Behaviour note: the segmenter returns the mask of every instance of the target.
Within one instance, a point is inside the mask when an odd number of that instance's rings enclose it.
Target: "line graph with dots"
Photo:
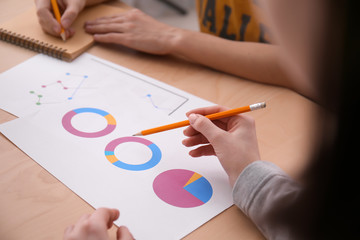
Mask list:
[[[52,103],[48,101],[43,101],[46,97],[50,98],[54,98],[54,94],[58,96],[64,100],[70,100],[74,99],[86,80],[88,79],[88,75],[77,74],[75,73],[66,72],[66,73],[58,77],[59,79],[45,83],[41,84],[40,88],[36,90],[33,89],[29,91],[30,95],[34,95],[34,103],[39,106],[43,104]],[[46,90],[52,90],[51,91]]]

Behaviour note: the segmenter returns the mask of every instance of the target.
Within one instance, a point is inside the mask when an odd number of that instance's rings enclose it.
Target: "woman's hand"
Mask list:
[[[214,107],[201,108],[193,110],[187,113],[190,122],[190,126],[184,130],[184,135],[189,138],[183,140],[183,144],[188,147],[202,145],[188,153],[194,157],[213,155],[217,156],[224,169],[228,175],[231,186],[233,186],[237,178],[245,167],[251,163],[260,159],[255,127],[255,122],[253,118],[245,115],[238,115],[213,121],[213,122],[202,115],[206,115],[227,110],[229,109],[219,106],[212,106]]]
[[[86,21],[85,28],[86,32],[94,35],[94,39],[98,42],[119,44],[133,49],[153,54],[167,54],[171,52],[175,43],[180,36],[182,30],[177,28],[171,27],[156,20],[137,9],[132,9],[132,10],[112,16],[104,17],[91,21]]]
[[[66,38],[72,37],[75,33],[75,30],[71,26],[77,17],[79,13],[83,10],[86,4],[86,0],[57,0],[59,8],[62,13],[61,21],[61,25],[57,21],[54,16],[52,6],[50,0],[35,0],[37,11],[38,19],[41,26],[44,32],[48,33],[54,36],[60,36],[61,26],[65,29]]]
[[[120,213],[117,209],[99,208],[94,213],[85,215],[80,218],[76,224],[71,226],[67,227],[64,233],[64,240],[108,240],[109,238],[107,230],[110,229],[114,221],[118,219]],[[133,240],[134,238],[126,227],[122,226],[117,230],[117,240]]]

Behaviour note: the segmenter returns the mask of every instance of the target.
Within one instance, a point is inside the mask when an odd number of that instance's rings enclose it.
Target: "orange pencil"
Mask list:
[[[51,0],[51,2],[54,14],[56,19],[60,25],[61,25],[61,17],[58,5],[56,0]],[[63,41],[66,41],[66,37],[64,28],[61,26],[61,31],[60,35]]]
[[[262,103],[256,103],[251,105],[233,109],[208,115],[204,116],[211,120],[215,120],[217,119],[224,118],[236,115],[242,113],[264,108],[266,107],[266,103],[264,102],[260,102]],[[135,134],[132,136],[143,136],[152,134],[177,128],[178,128],[190,125],[189,120],[186,120],[178,122],[162,126],[141,131],[141,132]]]

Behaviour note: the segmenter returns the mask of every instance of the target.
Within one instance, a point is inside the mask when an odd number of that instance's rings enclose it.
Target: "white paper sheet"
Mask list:
[[[128,226],[136,239],[180,239],[232,205],[231,189],[228,183],[227,176],[215,157],[191,158],[188,154],[189,150],[180,143],[183,138],[182,128],[144,137],[131,138],[131,135],[141,130],[185,119],[185,113],[191,109],[213,104],[143,75],[85,53],[72,63],[66,63],[41,55],[36,56],[0,75],[0,107],[21,118],[0,125],[0,131],[22,150],[72,190],[95,208],[102,207],[112,207],[120,210],[121,215],[116,224]],[[42,95],[39,100],[36,94]]]

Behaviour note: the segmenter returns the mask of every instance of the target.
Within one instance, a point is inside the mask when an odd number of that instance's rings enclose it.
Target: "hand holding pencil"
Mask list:
[[[86,2],[85,0],[63,0],[59,1],[55,0],[35,0],[39,22],[44,32],[57,37],[61,36],[63,40],[71,37],[75,34],[75,30],[71,26],[77,17],[80,12],[84,9]]]
[[[267,107],[265,102],[260,102],[262,103],[258,103],[247,106],[242,107],[228,110],[220,112],[216,112],[205,116],[207,118],[211,120],[215,120],[232,116],[242,113],[259,109]],[[133,135],[134,136],[143,136],[156,133],[173,129],[181,127],[187,126],[190,124],[189,120],[183,120],[185,121],[178,122],[171,124],[166,125],[145,130],[142,131]]]
[[[181,142],[187,147],[201,146],[189,152],[192,157],[197,157],[213,155],[217,156],[224,169],[227,173],[229,177],[229,183],[233,186],[237,178],[244,168],[255,161],[260,160],[260,156],[258,146],[255,128],[255,122],[251,117],[238,114],[267,107],[264,102],[229,110],[225,107],[215,106],[204,108],[195,109],[187,113],[189,119],[171,124],[141,131],[133,136],[142,136],[161,132],[190,125],[189,127],[184,130],[184,135],[189,137]]]
[[[212,121],[204,116],[229,110],[227,108],[219,106],[211,106],[213,107],[202,108],[193,110],[187,113],[191,125],[184,130],[184,134],[187,138],[182,141],[183,145],[187,147],[197,147],[188,153],[193,157],[216,155],[224,169],[228,175],[231,186],[233,186],[236,180],[245,167],[257,160],[261,160],[258,145],[255,126],[255,122],[252,117],[242,114],[238,114],[228,117],[219,119]]]

